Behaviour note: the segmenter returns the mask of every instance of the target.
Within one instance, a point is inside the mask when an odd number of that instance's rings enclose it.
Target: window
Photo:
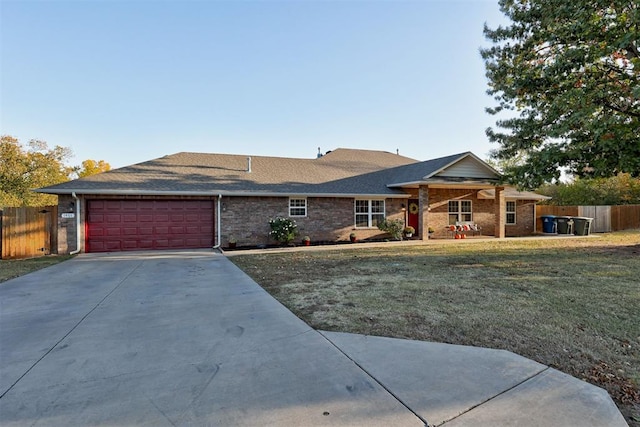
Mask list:
[[[304,198],[289,198],[289,216],[294,217],[307,217],[307,200]]]
[[[506,204],[506,224],[516,224],[516,202],[514,201],[507,201]]]
[[[452,200],[448,202],[449,224],[454,226],[458,222],[472,222],[472,204],[470,200]]]
[[[370,228],[377,227],[385,218],[385,200],[355,200],[355,224],[356,228]]]

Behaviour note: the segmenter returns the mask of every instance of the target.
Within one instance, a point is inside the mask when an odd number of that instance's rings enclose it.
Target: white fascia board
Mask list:
[[[327,198],[329,197],[342,198],[374,198],[379,199],[383,198],[400,199],[405,199],[410,196],[407,194],[373,194],[351,193],[302,193],[250,192],[206,191],[164,191],[142,190],[81,190],[65,189],[63,190],[35,190],[40,193],[55,194],[72,194],[74,191],[76,194],[98,196],[103,195],[118,196],[133,196],[137,195],[150,196],[216,196],[221,195],[225,197],[311,197]]]
[[[414,182],[391,184],[387,186],[390,188],[402,187],[407,188],[416,188],[420,186],[428,186],[431,188],[450,188],[454,189],[458,188],[471,189],[494,189],[497,184],[489,182],[467,181],[456,182],[446,181],[416,181]]]

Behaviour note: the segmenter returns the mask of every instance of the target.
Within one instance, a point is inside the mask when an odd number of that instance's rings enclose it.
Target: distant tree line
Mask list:
[[[597,178],[589,179],[579,178],[569,183],[545,184],[537,189],[538,193],[552,197],[546,204],[570,206],[573,205],[613,205],[640,204],[640,178],[633,178],[629,173],[621,173],[615,176],[607,178]]]

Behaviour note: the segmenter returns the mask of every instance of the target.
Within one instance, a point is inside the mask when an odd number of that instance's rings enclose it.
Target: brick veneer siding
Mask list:
[[[221,246],[226,247],[231,236],[237,239],[239,245],[254,245],[275,243],[269,236],[269,219],[279,216],[288,218],[289,210],[289,197],[221,197],[221,221],[222,229]],[[390,237],[376,228],[355,228],[354,198],[327,198],[307,197],[307,217],[291,217],[296,221],[299,231],[298,241],[307,234],[314,242],[328,242],[349,240],[349,235],[354,232],[359,240],[372,239],[380,239]],[[428,188],[429,210],[427,222],[435,231],[433,238],[446,238],[451,236],[446,230],[448,223],[448,201],[453,199],[472,200],[473,221],[481,226],[483,235],[494,235],[494,201],[477,199],[478,190],[440,189]],[[67,254],[76,249],[76,219],[61,218],[61,214],[75,212],[74,199],[69,195],[60,195],[58,199],[58,241],[57,254]],[[81,205],[80,226],[81,240],[81,250],[84,251],[85,236],[86,200],[93,199],[130,199],[211,200],[214,204],[214,215],[217,215],[217,196],[209,197],[181,196],[79,196]],[[519,236],[534,234],[533,220],[535,213],[535,204],[530,201],[517,201],[516,224],[506,226],[507,236]],[[385,199],[386,218],[406,220],[406,212],[401,209],[408,207],[408,198],[416,198],[417,194],[408,194],[406,199]],[[214,242],[217,242],[217,219],[214,217]]]
[[[429,188],[428,192],[430,209],[428,219],[429,226],[434,229],[433,238],[451,238],[450,234],[446,228],[449,222],[448,217],[448,200],[470,200],[472,204],[472,217],[474,222],[480,226],[482,235],[495,236],[495,199],[477,199],[478,190],[444,189]],[[516,225],[505,225],[505,234],[510,237],[531,235],[535,232],[533,222],[535,214],[535,202],[528,200],[517,200],[516,205]]]
[[[76,213],[75,200],[71,195],[58,195],[58,213],[57,222],[58,228],[57,239],[58,243],[57,250],[57,254],[68,254],[76,249],[77,242],[76,237],[77,229],[76,218],[62,218],[63,213]],[[84,210],[81,204],[81,213],[80,217],[81,221],[81,243],[84,239],[83,227],[84,225]],[[81,245],[81,249],[83,249],[83,245]]]
[[[516,224],[506,224],[505,228],[506,236],[511,237],[516,237],[530,235],[534,234],[536,230],[534,230],[535,212],[535,202],[528,200],[516,200]]]
[[[270,244],[276,243],[269,237],[269,220],[276,217],[289,218],[289,197],[223,197],[221,218],[223,234],[222,239],[222,247],[227,246],[231,235],[235,238],[239,246],[245,245]],[[355,233],[358,239],[384,238],[385,234],[376,228],[355,229],[354,198],[327,198],[307,197],[307,217],[290,217],[296,222],[299,233],[297,240],[301,240],[303,236],[309,236],[313,242],[331,242],[348,240],[351,233]],[[386,199],[385,204],[387,219],[404,219],[402,204],[406,205],[407,201],[399,199]]]
[[[478,190],[447,189],[429,188],[429,226],[434,229],[433,238],[446,238],[451,236],[447,229],[449,223],[448,200],[470,200],[472,203],[472,215],[473,221],[481,227],[483,235],[494,235],[494,200],[477,199]]]

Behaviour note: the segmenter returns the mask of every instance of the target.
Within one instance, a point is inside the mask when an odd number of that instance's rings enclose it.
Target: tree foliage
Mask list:
[[[544,185],[538,189],[539,193],[552,197],[546,204],[570,206],[581,205],[611,205],[640,204],[640,178],[634,178],[629,174],[625,173],[621,173],[616,176],[607,178],[577,179],[570,183],[548,184]]]
[[[1,136],[0,141],[0,206],[39,206],[57,203],[57,196],[34,193],[32,189],[68,181],[74,168],[65,165],[65,161],[71,156],[71,150],[67,148],[58,146],[50,149],[46,142],[35,140],[28,141],[27,147],[23,147],[17,139],[10,136]]]
[[[491,29],[485,26],[484,33],[494,46],[481,50],[489,83],[488,93],[497,101],[497,105],[486,110],[491,114],[506,114],[496,122],[497,129],[487,128],[488,139],[501,145],[492,155],[503,160],[523,156],[524,162],[509,166],[504,172],[511,182],[527,188],[534,188],[545,182],[557,181],[562,169],[578,177],[607,177],[626,172],[640,177],[640,3],[634,0],[499,0],[500,8],[511,21],[510,25]]]
[[[57,203],[57,196],[38,193],[31,191],[34,189],[65,182],[77,176],[87,176],[92,174],[109,170],[109,164],[103,161],[86,160],[82,162],[82,167],[73,167],[66,164],[72,155],[72,150],[66,147],[56,146],[50,149],[45,141],[31,140],[24,146],[14,137],[5,135],[0,137],[0,207],[7,206],[43,206]]]
[[[111,165],[103,160],[96,161],[91,159],[83,160],[81,167],[77,169],[77,174],[79,178],[87,177],[88,176],[93,175],[111,170]]]

